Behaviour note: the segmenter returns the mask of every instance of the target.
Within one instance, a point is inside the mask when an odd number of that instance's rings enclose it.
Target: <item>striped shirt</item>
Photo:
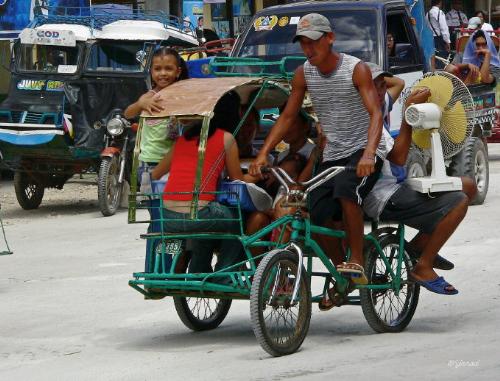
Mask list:
[[[355,57],[341,53],[337,68],[331,74],[323,75],[317,68],[306,61],[303,66],[307,89],[310,95],[314,109],[317,115],[323,131],[327,139],[327,143],[323,152],[323,161],[331,161],[349,157],[355,152],[366,148],[368,140],[368,129],[370,122],[370,117],[364,105],[361,97],[352,80],[353,72],[356,65],[360,60]],[[377,156],[384,160],[387,154],[383,135],[376,152]]]

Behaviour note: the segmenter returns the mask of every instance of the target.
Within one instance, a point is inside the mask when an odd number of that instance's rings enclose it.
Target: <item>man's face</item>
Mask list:
[[[452,8],[458,11],[461,11],[462,9],[462,2],[457,0],[454,0],[452,3]]]
[[[323,34],[318,40],[313,40],[309,38],[302,36],[299,41],[302,49],[305,55],[309,61],[312,66],[317,66],[324,62],[330,53],[331,51],[331,47],[334,41],[334,36],[333,32]]]
[[[385,99],[385,95],[387,91],[387,86],[383,76],[381,75],[374,79],[374,84],[377,91],[380,106],[383,106]]]

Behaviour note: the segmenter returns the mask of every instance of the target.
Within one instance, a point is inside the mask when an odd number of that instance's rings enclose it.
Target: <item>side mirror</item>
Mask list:
[[[140,51],[137,51],[135,57],[136,61],[140,63],[141,67],[144,68],[146,62],[146,58],[147,54],[146,51],[142,50],[138,50]]]

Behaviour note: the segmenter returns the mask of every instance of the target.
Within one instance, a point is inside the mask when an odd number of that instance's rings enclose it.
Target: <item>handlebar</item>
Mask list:
[[[296,182],[287,174],[285,170],[279,167],[261,167],[261,173],[272,173],[274,176],[286,190],[287,197],[293,195],[299,199],[299,202],[303,202],[312,191],[340,173],[347,170],[349,171],[356,170],[356,167],[350,166],[335,166],[326,169],[309,180],[304,182]],[[290,190],[289,185],[297,185],[306,189],[301,190]]]

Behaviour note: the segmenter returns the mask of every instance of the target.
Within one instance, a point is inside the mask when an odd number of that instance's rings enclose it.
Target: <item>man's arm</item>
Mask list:
[[[382,114],[378,100],[378,95],[372,79],[370,68],[364,62],[360,62],[356,66],[353,73],[353,83],[357,88],[366,109],[370,117],[370,123],[368,129],[368,140],[362,156],[357,165],[357,176],[361,177],[370,175],[375,169],[375,156],[378,145],[379,145],[383,127]]]
[[[291,84],[292,89],[285,108],[274,125],[266,138],[263,146],[259,152],[256,158],[249,167],[249,173],[254,176],[260,175],[260,167],[268,164],[267,157],[273,148],[281,141],[288,131],[288,129],[295,119],[300,111],[307,88],[303,68],[303,66],[299,66],[296,70]]]
[[[397,165],[405,165],[412,140],[412,129],[410,125],[406,123],[405,119],[403,118],[399,133],[394,142],[394,145],[387,157],[388,160]],[[430,95],[429,89],[421,88],[412,92],[405,102],[405,109],[412,104],[417,104],[426,102]]]
[[[494,81],[494,77],[492,75],[490,71],[490,65],[491,53],[489,49],[485,48],[478,51],[476,52],[481,52],[484,56],[483,62],[480,68],[481,80],[482,83],[489,84],[493,82]]]
[[[450,38],[449,29],[444,16],[444,12],[440,11],[439,9],[438,14],[439,24],[441,33],[444,41],[447,45],[447,49],[449,52],[450,42]]]

